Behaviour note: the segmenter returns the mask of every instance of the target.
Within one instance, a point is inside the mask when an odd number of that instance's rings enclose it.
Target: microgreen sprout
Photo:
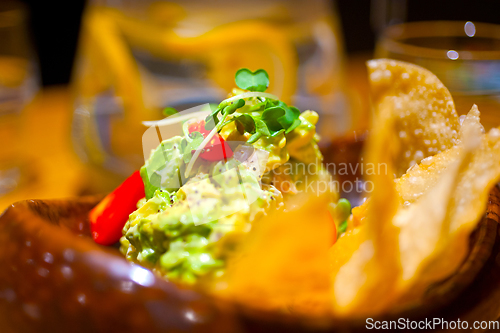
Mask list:
[[[296,107],[290,106],[279,100],[276,96],[264,92],[269,85],[269,78],[267,72],[262,69],[252,72],[245,68],[236,71],[235,80],[238,87],[249,91],[229,98],[221,102],[216,109],[207,116],[205,122],[205,129],[211,131],[200,145],[190,161],[186,169],[186,176],[188,175],[201,151],[216,133],[220,132],[222,128],[232,122],[236,122],[236,127],[241,134],[247,133],[251,134],[246,143],[252,144],[262,137],[275,137],[283,133],[288,134],[298,126],[302,122],[299,118],[300,112]],[[258,99],[258,103],[252,105],[248,105],[244,111],[238,114],[237,110],[243,108],[246,104],[245,100],[252,98]]]

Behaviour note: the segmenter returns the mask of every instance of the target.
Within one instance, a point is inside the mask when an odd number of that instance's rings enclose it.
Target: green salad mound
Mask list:
[[[316,133],[317,113],[313,111],[300,112],[297,108],[286,104],[273,95],[265,93],[269,83],[268,74],[263,70],[252,72],[247,69],[241,69],[236,74],[235,80],[238,87],[204,119],[190,119],[183,124],[184,134],[164,140],[152,153],[141,169],[141,173],[145,186],[146,197],[138,202],[138,208],[130,217],[124,228],[121,240],[121,250],[129,260],[150,268],[172,281],[191,285],[205,279],[212,279],[222,275],[228,258],[238,247],[243,238],[260,218],[272,212],[286,209],[287,198],[303,190],[307,183],[319,177],[330,178],[321,163],[322,157],[317,144],[319,139]],[[217,137],[223,152],[219,157],[210,153],[209,144]],[[171,114],[176,112],[169,108],[166,113]],[[338,199],[332,196],[332,202]]]

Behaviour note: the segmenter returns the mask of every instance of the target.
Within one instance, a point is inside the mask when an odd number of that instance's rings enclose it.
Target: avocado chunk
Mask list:
[[[183,146],[186,144],[182,137],[176,136],[166,140],[165,140],[154,150],[149,158],[141,168],[140,173],[145,186],[146,199],[149,199],[153,197],[156,190],[163,189],[172,192],[178,190],[182,184],[180,170],[183,163]]]

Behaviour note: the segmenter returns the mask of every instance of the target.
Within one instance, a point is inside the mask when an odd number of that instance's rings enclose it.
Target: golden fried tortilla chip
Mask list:
[[[486,208],[488,195],[493,186],[500,178],[500,130],[494,128],[487,134],[483,134],[483,129],[479,122],[479,112],[474,105],[460,129],[460,142],[458,146],[432,157],[437,160],[428,162],[434,167],[414,168],[404,176],[409,180],[412,176],[420,183],[429,183],[430,189],[406,209],[400,209],[395,219],[395,224],[402,220],[400,238],[401,260],[403,270],[401,293],[405,295],[401,300],[406,302],[417,299],[430,284],[445,278],[456,270],[467,254],[470,234],[481,218]],[[441,190],[439,188],[448,176],[456,172],[455,179]],[[432,214],[432,211],[446,209],[446,216]],[[462,158],[461,167],[455,171],[454,167]],[[433,185],[436,178],[438,183]],[[444,200],[447,204],[443,205]]]
[[[346,242],[352,241],[353,236],[349,234],[339,240],[332,250],[332,257],[338,255],[339,259],[332,263],[333,310],[338,315],[346,316],[351,315],[362,316],[383,311],[391,304],[394,286],[400,271],[398,248],[398,230],[391,222],[399,206],[398,197],[395,188],[392,167],[392,162],[394,154],[394,115],[391,104],[385,100],[385,107],[376,115],[373,128],[366,146],[366,162],[375,165],[385,164],[387,168],[376,168],[385,171],[368,177],[368,181],[372,182],[374,189],[370,196],[370,204],[367,208],[367,215],[356,238],[357,246],[345,246]],[[340,255],[340,251],[347,252]]]
[[[451,96],[448,90],[433,73],[423,68],[415,65],[400,61],[385,59],[376,59],[367,62],[372,100],[376,115],[379,111],[385,100],[392,103],[395,121],[395,130],[398,137],[399,151],[394,158],[394,168],[397,177],[401,176],[410,167],[425,158],[436,154],[453,146],[458,136],[459,122]]]
[[[399,239],[399,248],[402,271],[401,279],[406,286],[415,276],[419,274],[418,270],[426,266],[427,261],[431,259],[437,248],[439,248],[443,236],[449,228],[447,216],[450,204],[453,200],[453,190],[459,178],[459,174],[463,164],[468,162],[467,156],[471,152],[465,152],[461,148],[459,153],[446,169],[442,170],[437,178],[436,184],[422,194],[420,198],[412,204],[400,208],[393,220],[394,225],[400,228]]]
[[[331,193],[324,192],[318,196],[303,191],[293,198],[297,203],[288,202],[287,211],[269,215],[256,222],[236,255],[229,260],[225,275],[222,293],[239,302],[263,309],[288,313],[317,316],[325,316],[331,313],[329,261],[328,253],[336,237],[334,223],[327,206],[331,200]]]
[[[483,134],[483,129],[479,121],[479,112],[475,105],[465,119],[460,129],[457,145],[432,157],[427,158],[411,168],[395,183],[399,205],[397,212],[392,219],[391,224],[398,229],[396,243],[400,271],[395,271],[393,265],[382,264],[388,269],[387,274],[388,281],[379,283],[379,288],[387,290],[392,284],[395,288],[386,297],[390,301],[385,303],[386,308],[371,309],[370,314],[380,313],[392,306],[405,305],[417,301],[430,285],[451,275],[459,266],[467,254],[470,234],[479,221],[486,207],[488,193],[500,177],[500,130],[494,128],[487,134]],[[368,247],[373,238],[368,234],[364,243],[365,250],[354,254],[350,262],[345,260],[339,271],[352,268],[354,262],[367,264],[370,251],[375,254],[377,246]],[[348,288],[339,295],[350,293],[357,296],[351,302],[355,304],[360,300],[359,292],[374,294],[372,290],[360,289],[354,290]],[[380,273],[373,270],[364,270],[360,277],[367,281],[372,279],[380,281]],[[371,216],[377,209],[369,210],[360,228],[370,228],[375,219]],[[371,196],[370,201],[378,197],[380,190],[375,190]],[[392,248],[395,244],[387,243],[381,246]],[[380,209],[384,209],[386,205],[379,203]],[[365,294],[362,299],[370,299]],[[334,247],[341,243],[341,239]],[[385,135],[390,136],[387,130]]]
[[[457,145],[439,154],[425,158],[419,164],[412,167],[402,176],[397,181],[396,188],[403,204],[409,204],[413,202],[417,199],[431,187],[435,185],[440,175],[440,172],[444,169],[457,158],[460,150]],[[479,120],[479,111],[476,105],[474,105],[464,120],[459,132],[459,141],[463,141],[464,134],[464,130],[475,131],[478,137],[484,130]]]
[[[370,196],[363,222],[334,245],[331,251],[333,307],[336,316],[363,316],[380,314],[395,306],[409,305],[418,301],[430,285],[448,277],[457,269],[467,253],[470,234],[479,221],[486,207],[488,193],[500,177],[500,129],[494,129],[486,135],[479,121],[479,112],[475,105],[460,126],[452,108],[450,115],[458,124],[451,126],[432,126],[443,123],[444,113],[430,112],[427,119],[422,119],[396,104],[402,95],[395,94],[380,99],[374,119],[374,125],[367,143],[366,163],[387,163],[388,175],[378,174],[368,177],[368,181],[373,182],[374,189]],[[402,127],[416,123],[428,129],[423,134],[446,144],[439,148],[444,150],[436,154],[428,150],[429,156],[413,166],[401,178],[394,180],[390,171],[397,167],[402,171],[402,164],[397,161],[402,147],[394,143]],[[423,94],[434,102],[442,84],[431,77],[425,89],[433,93]],[[389,78],[406,66],[396,62],[385,68],[390,72]],[[422,99],[416,102],[410,98],[410,90],[400,99],[412,106],[424,105]],[[404,123],[405,116],[417,122]],[[412,71],[418,73],[424,71],[413,66]],[[421,140],[422,136],[413,136],[410,140]],[[403,110],[404,115],[393,110]]]
[[[414,202],[419,198],[438,182],[441,171],[446,169],[450,164],[458,158],[460,151],[457,146],[433,156],[425,158],[424,160],[410,168],[407,172],[396,181],[396,188],[401,201],[400,203],[404,205],[408,205]]]

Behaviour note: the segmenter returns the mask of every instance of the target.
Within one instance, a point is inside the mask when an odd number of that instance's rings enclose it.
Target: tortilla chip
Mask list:
[[[440,176],[440,172],[448,167],[452,162],[458,158],[459,150],[458,146],[455,146],[434,156],[428,157],[423,160],[419,164],[412,167],[402,176],[397,180],[396,187],[398,193],[403,204],[407,205],[413,202],[417,199],[430,188],[435,185]],[[474,130],[478,137],[484,130],[479,120],[479,110],[475,104],[466,117],[459,131],[459,139],[458,143],[463,140],[465,129]]]
[[[384,59],[376,59],[367,62],[372,100],[376,114],[380,112],[380,107],[386,101],[392,103],[395,121],[395,130],[398,136],[399,150],[394,157],[394,168],[397,177],[401,176],[409,168],[428,156],[432,156],[453,146],[458,138],[459,122],[451,95],[448,90],[439,80],[436,76],[429,71],[421,67],[400,61]]]
[[[318,196],[307,193],[297,194],[294,199],[297,203],[288,202],[287,212],[271,214],[256,222],[239,250],[237,255],[229,259],[221,293],[226,293],[229,298],[260,309],[312,316],[325,316],[331,313],[329,262],[328,252],[336,237],[333,220],[327,207],[331,199],[331,193],[325,192]]]
[[[483,129],[479,122],[479,112],[475,105],[467,116],[460,131],[461,143],[453,149],[453,155],[448,151],[435,156],[438,162],[431,168],[411,170],[407,176],[418,178],[420,182],[432,183],[437,178],[440,182],[452,172],[453,165],[460,161],[460,155],[464,159],[454,181],[449,184],[446,191],[451,190],[451,195],[446,205],[440,204],[445,194],[436,190],[439,185],[435,185],[413,204],[408,209],[416,211],[406,218],[406,225],[401,226],[400,248],[405,247],[414,253],[401,251],[401,260],[403,268],[403,280],[410,279],[402,285],[411,285],[403,299],[407,302],[422,296],[422,294],[430,284],[445,278],[454,272],[463,261],[467,253],[469,245],[469,236],[480,220],[486,209],[488,194],[500,178],[500,130],[494,128],[487,134],[483,134]],[[437,218],[436,216],[425,219],[424,215],[428,215],[430,211],[435,210],[437,206],[446,207],[446,216]],[[434,243],[421,244],[428,238],[431,233],[437,234],[439,239]],[[427,251],[427,255],[413,260],[409,258],[423,248]],[[411,268],[417,261],[419,268],[415,271]],[[414,230],[418,227],[422,227],[420,231]],[[420,245],[415,244],[417,238]]]
[[[427,262],[432,256],[440,245],[443,234],[449,227],[446,223],[447,219],[448,208],[453,198],[453,189],[459,177],[459,173],[462,166],[467,161],[465,157],[467,155],[462,149],[457,156],[447,168],[443,170],[437,180],[436,184],[428,190],[415,202],[406,207],[404,206],[399,209],[393,221],[394,225],[400,228],[399,239],[399,244],[400,258],[402,269],[402,274],[401,278],[404,283],[415,278],[419,274],[418,270],[425,266]]]
[[[385,105],[376,116],[373,129],[367,142],[366,162],[377,166],[386,164],[387,168],[376,168],[385,172],[374,174],[367,179],[373,183],[374,190],[371,194],[366,217],[357,240],[358,246],[345,247],[343,242],[348,242],[351,237],[341,238],[332,251],[332,255],[341,251],[351,251],[342,255],[341,260],[333,262],[332,269],[333,299],[333,308],[336,314],[345,316],[350,315],[361,316],[382,311],[390,305],[395,283],[400,271],[400,266],[398,260],[398,231],[391,222],[399,206],[398,197],[395,188],[392,167],[392,162],[394,154],[394,127],[395,123],[391,104],[384,101]]]
[[[465,119],[457,135],[457,145],[423,161],[413,167],[395,183],[391,175],[377,174],[368,179],[375,185],[364,217],[360,219],[364,222],[349,232],[336,243],[331,250],[333,306],[334,313],[341,316],[365,316],[383,313],[395,306],[407,305],[418,302],[430,285],[451,275],[459,266],[467,254],[470,234],[480,220],[486,208],[488,193],[500,177],[500,129],[493,129],[486,135],[479,121],[479,112],[475,105]],[[391,144],[395,133],[395,126],[391,126],[391,121],[397,122],[389,102],[384,100],[375,119],[375,124],[368,142],[366,160],[370,163],[387,163],[389,174],[392,167],[395,146]]]
[[[400,206],[392,221],[393,225],[399,229],[398,251],[401,270],[396,287],[391,297],[394,302],[392,306],[406,304],[417,301],[431,284],[449,276],[457,269],[467,254],[470,234],[479,221],[486,208],[488,194],[493,186],[500,178],[500,130],[494,128],[486,135],[479,121],[479,111],[474,105],[460,129],[457,145],[443,152],[428,158],[413,167],[396,182]],[[369,215],[363,219],[369,222]]]

